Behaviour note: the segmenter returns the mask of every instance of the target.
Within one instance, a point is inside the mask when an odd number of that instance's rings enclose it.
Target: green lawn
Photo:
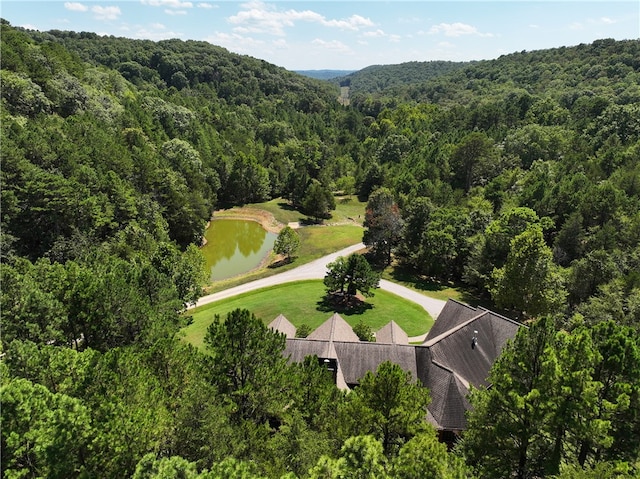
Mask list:
[[[294,209],[289,205],[288,201],[283,198],[276,198],[269,201],[260,203],[254,203],[246,205],[248,207],[267,211],[273,215],[277,221],[286,225],[291,222],[297,222],[305,220],[307,216]]]
[[[313,330],[329,318],[335,311],[324,303],[325,289],[321,280],[309,280],[273,286],[206,305],[189,312],[193,319],[192,323],[183,329],[184,339],[197,347],[201,347],[206,330],[216,314],[223,316],[237,308],[248,309],[268,324],[281,313],[297,327],[306,322]],[[362,320],[376,331],[393,319],[410,336],[422,335],[432,327],[433,320],[423,308],[416,304],[386,291],[376,290],[375,297],[366,299],[366,306],[362,311],[351,314],[344,312],[338,312],[352,327]]]
[[[332,253],[362,241],[364,230],[360,226],[344,225],[338,226],[308,226],[297,230],[301,241],[300,247],[296,261],[297,265],[302,264]]]
[[[459,301],[468,302],[470,298],[464,292],[454,286],[444,283],[440,283],[419,277],[407,270],[401,267],[390,266],[383,271],[382,278],[404,286],[419,292],[427,296],[445,301],[449,299],[454,299]]]
[[[336,208],[332,213],[332,217],[324,222],[328,224],[336,223],[353,222],[361,225],[364,220],[364,215],[366,206],[366,202],[362,202],[358,200],[357,196],[335,196]],[[264,210],[269,212],[280,222],[286,224],[292,222],[303,222],[307,220],[307,216],[296,210],[291,207],[286,199],[281,198],[277,198],[267,202],[250,204],[246,206],[253,208]]]
[[[363,224],[366,206],[366,202],[362,202],[358,200],[357,196],[353,195],[354,196],[335,197],[336,204],[336,208],[332,213],[332,217],[328,222],[336,222],[353,221],[357,223]]]

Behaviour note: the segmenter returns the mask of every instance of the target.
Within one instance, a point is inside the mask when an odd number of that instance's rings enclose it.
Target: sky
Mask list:
[[[333,69],[358,70],[371,65],[440,60],[461,61],[494,59],[504,54],[588,43],[604,38],[620,40],[640,38],[640,0],[609,1],[605,0],[528,1],[518,0],[379,1],[353,0],[294,1],[172,0],[1,0],[0,16],[15,26],[44,31],[53,29],[90,32],[139,39],[160,40],[174,38],[206,41],[243,55],[249,55],[292,70]]]

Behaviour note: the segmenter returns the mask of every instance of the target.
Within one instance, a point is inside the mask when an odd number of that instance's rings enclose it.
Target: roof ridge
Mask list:
[[[505,320],[514,324],[518,326],[522,326],[529,327],[525,324],[517,321],[513,319],[507,317],[501,314],[483,307],[479,306],[477,309],[484,311],[501,319]]]
[[[487,309],[479,314],[460,324],[452,328],[422,344],[428,347],[432,346],[441,340],[466,326],[474,321],[475,321],[485,315],[490,313]]]
[[[479,306],[477,307],[472,306],[468,304],[457,300],[453,298],[449,298],[448,297],[447,302],[452,302],[464,307],[477,313],[478,309],[484,309]]]
[[[443,369],[452,374],[456,378],[461,381],[462,385],[463,384],[468,390],[470,386],[470,383],[455,371],[449,367],[432,358],[431,360],[432,364],[433,364]]]
[[[335,327],[337,320],[337,318],[336,317],[338,313],[336,311],[331,317],[331,327],[329,336],[329,340],[332,342],[335,334]]]

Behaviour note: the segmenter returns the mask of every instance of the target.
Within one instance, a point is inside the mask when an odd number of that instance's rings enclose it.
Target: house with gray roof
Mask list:
[[[343,389],[351,389],[357,386],[361,378],[369,371],[375,372],[380,364],[385,361],[396,363],[422,384],[430,390],[431,402],[428,408],[428,419],[438,430],[443,441],[452,442],[459,433],[467,427],[465,413],[470,407],[467,397],[471,386],[478,387],[487,386],[488,372],[508,340],[514,337],[521,325],[517,322],[483,308],[475,308],[454,300],[449,300],[422,344],[409,344],[407,335],[393,320],[375,333],[376,342],[361,342],[346,322],[336,313],[305,339],[295,338],[295,332],[291,334],[290,322],[283,322],[279,315],[269,326],[288,335],[284,354],[293,362],[302,362],[306,356],[316,356],[333,374],[337,386]]]

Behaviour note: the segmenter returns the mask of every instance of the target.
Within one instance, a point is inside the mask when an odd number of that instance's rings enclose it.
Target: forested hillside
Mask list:
[[[1,22],[2,363],[2,477],[291,477],[633,477],[640,461],[640,42],[603,40],[590,45],[508,55],[494,61],[462,65],[413,82],[412,63],[355,96],[347,109],[336,102],[339,88],[203,42],[129,40],[87,33],[26,31]],[[418,280],[455,285],[528,324],[491,373],[492,389],[475,392],[469,430],[455,452],[448,452],[424,420],[428,393],[390,363],[364,378],[356,391],[343,395],[315,360],[292,366],[281,357],[285,338],[265,329],[263,320],[242,309],[214,322],[206,334],[207,355],[176,339],[185,306],[197,300],[206,277],[199,247],[206,222],[216,208],[283,197],[302,211],[312,196],[353,189],[369,202],[365,239],[381,262]]]
[[[332,79],[332,83],[344,86],[350,86],[355,93],[365,94],[383,94],[395,87],[399,87],[426,82],[438,76],[445,75],[473,63],[466,62],[429,61],[431,62],[409,62],[393,65],[373,65],[358,71]]]

